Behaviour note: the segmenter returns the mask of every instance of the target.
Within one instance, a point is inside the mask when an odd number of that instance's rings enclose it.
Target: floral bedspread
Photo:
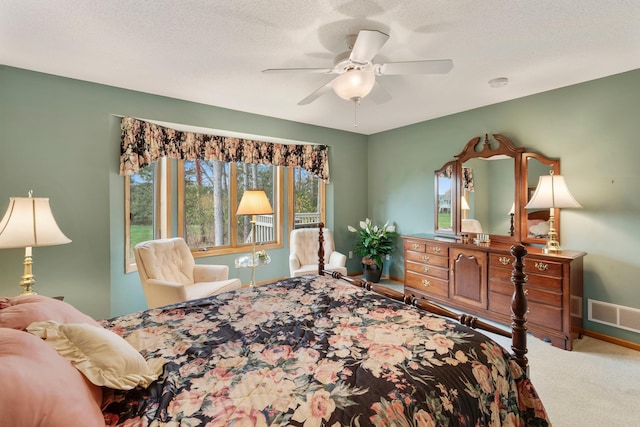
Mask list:
[[[107,393],[109,401],[103,412],[109,425],[132,426],[256,426],[285,425],[311,427],[322,426],[550,426],[545,410],[532,385],[521,369],[499,345],[479,333],[449,321],[328,277],[305,276],[158,309],[152,309],[104,321],[104,326],[123,336],[147,358],[162,358],[166,360],[163,376],[148,388]]]

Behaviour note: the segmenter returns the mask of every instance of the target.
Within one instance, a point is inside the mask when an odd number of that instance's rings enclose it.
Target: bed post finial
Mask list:
[[[322,275],[323,274],[324,266],[324,244],[323,231],[324,225],[323,221],[318,223],[319,231],[319,239],[318,237],[319,242],[318,255],[319,260],[318,261],[318,275]]]
[[[511,280],[514,286],[514,291],[512,299],[512,350],[514,354],[515,361],[528,373],[528,360],[526,356],[527,350],[527,337],[526,316],[528,308],[524,290],[524,286],[526,282],[526,275],[524,272],[524,264],[523,259],[527,254],[527,249],[523,246],[518,244],[511,247],[510,252],[515,258]]]

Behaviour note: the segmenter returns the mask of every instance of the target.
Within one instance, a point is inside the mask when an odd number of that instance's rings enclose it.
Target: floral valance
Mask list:
[[[234,137],[222,136],[176,130],[153,123],[125,116],[121,122],[121,142],[120,175],[131,175],[137,173],[139,169],[164,157],[188,160],[199,160],[248,163],[302,168],[317,176],[325,182],[329,181],[328,146],[308,144],[287,144],[258,141]]]

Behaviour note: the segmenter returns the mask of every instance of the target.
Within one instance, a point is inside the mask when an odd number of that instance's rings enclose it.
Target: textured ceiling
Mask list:
[[[0,62],[6,65],[311,124],[361,133],[370,134],[499,102],[640,68],[640,1],[634,0],[411,0],[345,1],[151,0],[1,0],[0,5]],[[354,127],[354,104],[328,92],[310,105],[298,106],[298,102],[334,77],[321,74],[262,74],[262,69],[290,67],[332,67],[334,56],[346,50],[345,37],[362,29],[376,29],[391,35],[373,62],[452,58],[455,67],[445,75],[378,76],[378,81],[393,98],[379,105],[368,96],[357,108],[357,127]],[[489,79],[506,76],[511,82],[503,88],[490,88]]]

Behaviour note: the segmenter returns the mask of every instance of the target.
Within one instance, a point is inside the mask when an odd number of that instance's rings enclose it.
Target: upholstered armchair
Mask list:
[[[138,270],[148,307],[152,308],[205,297],[241,288],[241,283],[239,279],[228,279],[229,267],[225,265],[206,265],[196,264],[186,242],[181,238],[170,238],[147,241],[135,245],[134,252]]]
[[[318,228],[304,228],[293,230],[290,235],[290,254],[289,258],[290,272],[291,277],[300,276],[307,274],[318,274],[318,237],[319,233]],[[347,276],[346,261],[346,256],[339,252],[335,251],[335,247],[333,237],[329,229],[323,228],[324,248],[324,261],[326,270],[335,271]]]

